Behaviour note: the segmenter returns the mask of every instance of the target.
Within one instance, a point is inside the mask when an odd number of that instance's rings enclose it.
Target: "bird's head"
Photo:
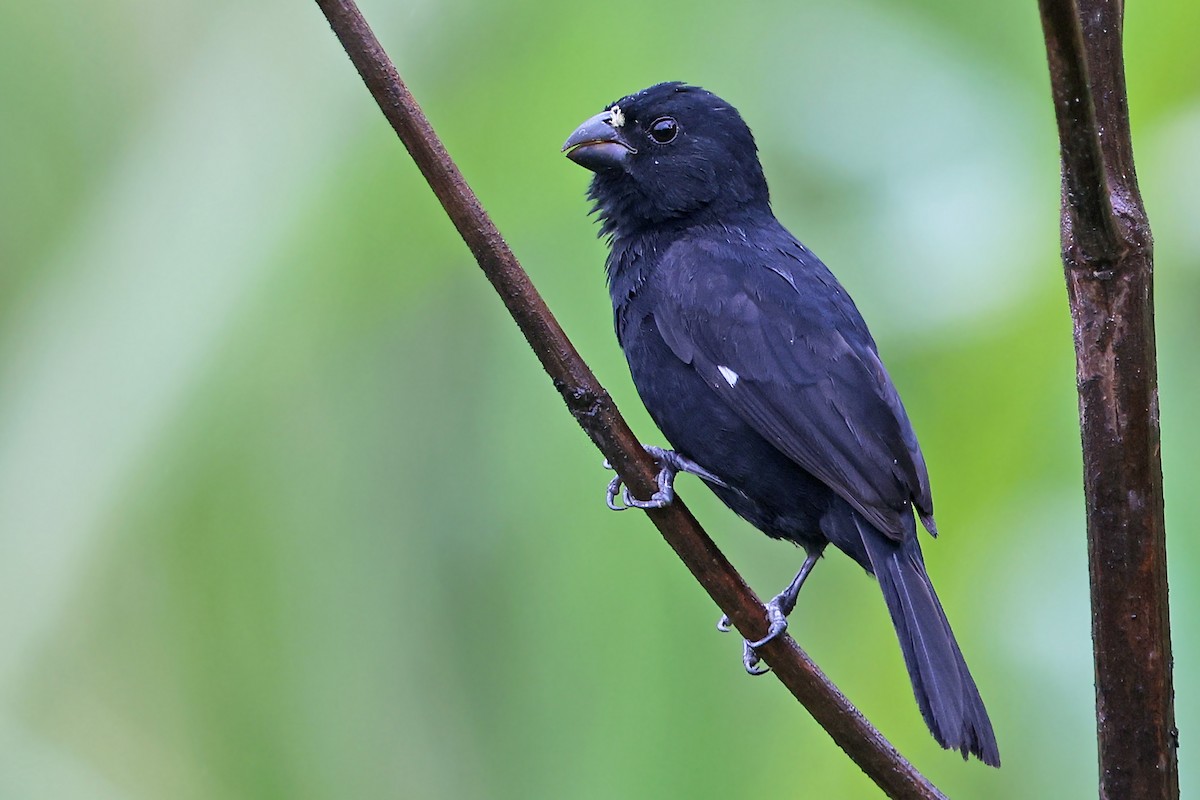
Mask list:
[[[685,223],[707,219],[728,219],[742,211],[769,205],[769,195],[751,132],[734,107],[706,90],[680,83],[662,83],[625,97],[581,124],[562,147],[568,158],[596,173],[589,192],[602,219],[602,233],[632,234],[646,228],[674,221]]]

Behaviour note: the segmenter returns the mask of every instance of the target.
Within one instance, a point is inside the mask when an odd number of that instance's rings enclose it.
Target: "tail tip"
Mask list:
[[[994,768],[998,768],[1002,765],[999,752],[994,736],[989,729],[981,736],[978,730],[970,730],[966,732],[961,742],[956,746],[952,744],[943,744],[948,749],[957,749],[966,762],[973,754],[981,763]]]

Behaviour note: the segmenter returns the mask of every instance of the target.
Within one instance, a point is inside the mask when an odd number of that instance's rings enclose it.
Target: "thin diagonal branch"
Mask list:
[[[1134,170],[1122,57],[1122,0],[1039,0],[1061,144],[1062,166],[1062,251],[1074,327],[1086,498],[1101,798],[1112,800],[1174,800],[1179,797],[1177,734],[1175,728],[1153,304],[1152,238]]]
[[[649,497],[655,489],[655,467],[605,391],[569,341],[444,148],[354,3],[349,0],[316,0],[388,121],[394,128],[561,393],[571,413],[637,497]],[[930,800],[944,796],[895,749],[829,681],[788,635],[764,644],[759,653],[782,682],[838,744],[890,797]],[[710,596],[746,638],[760,639],[767,631],[764,607],[678,498],[668,507],[648,512],[650,519]]]

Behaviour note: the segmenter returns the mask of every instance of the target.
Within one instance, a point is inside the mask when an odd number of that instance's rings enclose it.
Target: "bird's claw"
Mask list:
[[[753,676],[765,674],[770,671],[770,667],[763,662],[749,641],[743,641],[743,662],[746,672]]]
[[[762,638],[749,644],[753,648],[757,648],[776,638],[787,630],[788,622],[784,610],[781,606],[782,596],[777,596],[765,605],[769,626],[767,634]]]
[[[658,474],[656,480],[659,489],[646,501],[634,498],[628,488],[624,486],[620,476],[614,477],[608,485],[606,496],[606,504],[609,509],[616,511],[623,511],[629,508],[652,509],[664,507],[672,503],[675,497],[673,486],[675,471],[668,467],[664,467]],[[620,494],[622,504],[617,503],[617,495]]]
[[[747,673],[753,676],[761,675],[770,671],[770,667],[766,665],[756,651],[755,646],[770,639],[772,634],[768,634],[767,638],[757,643],[752,643],[747,640],[743,640],[743,664]],[[717,630],[724,633],[732,630],[732,624],[727,615],[723,615],[716,624]]]
[[[607,489],[606,498],[606,504],[608,508],[614,511],[625,511],[628,506],[616,504],[616,499],[618,494],[622,488],[622,482],[620,477],[616,476],[610,482]],[[606,459],[605,464],[606,468],[611,469]]]
[[[656,477],[657,490],[647,501],[634,498],[619,475],[614,477],[607,486],[606,503],[611,510],[622,511],[628,508],[652,509],[661,508],[671,504],[675,498],[673,483],[678,471],[688,471],[724,486],[718,478],[689,460],[684,458],[673,451],[649,445],[643,445],[646,452],[654,458],[660,469]],[[603,463],[605,469],[614,469],[606,458]],[[616,502],[619,494],[623,505]]]
[[[743,663],[748,674],[753,675],[760,675],[770,671],[770,667],[763,662],[757,652],[758,648],[781,635],[787,630],[788,623],[784,606],[788,599],[782,594],[772,599],[765,607],[769,626],[767,634],[763,638],[752,642],[748,640],[743,640]],[[716,627],[719,632],[728,632],[733,628],[728,615],[723,615],[718,621]]]

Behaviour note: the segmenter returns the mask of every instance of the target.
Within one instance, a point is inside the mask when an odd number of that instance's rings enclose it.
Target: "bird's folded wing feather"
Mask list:
[[[775,249],[682,241],[670,248],[661,265],[664,295],[654,311],[657,329],[676,356],[693,366],[725,403],[773,445],[836,492],[888,536],[900,539],[910,527],[912,501],[932,533],[932,506],[926,465],[907,415],[857,310],[825,267],[795,241]]]

